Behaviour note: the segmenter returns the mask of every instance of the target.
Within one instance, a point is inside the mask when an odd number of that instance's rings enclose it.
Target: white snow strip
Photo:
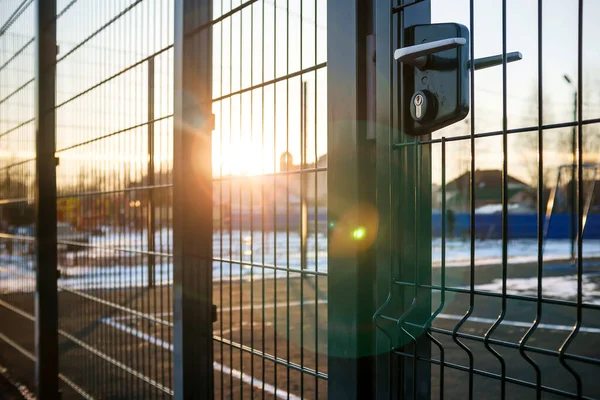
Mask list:
[[[252,309],[252,304],[240,307],[238,306],[231,308],[222,308],[223,313],[233,311],[248,310]],[[275,304],[271,303],[265,303],[264,307],[265,309],[280,308],[288,307],[288,303],[284,302],[280,302]],[[306,300],[303,302],[297,301],[293,301],[289,303],[290,307],[300,306],[301,304],[306,305],[314,305],[316,300]],[[125,315],[127,316],[112,317],[112,320],[130,320],[138,318],[137,316],[133,315]],[[173,313],[170,311],[166,312],[163,312],[151,314],[156,317],[171,316]],[[254,304],[254,310],[261,310],[263,306],[261,302],[257,304]],[[319,300],[318,304],[327,304],[327,300]]]
[[[262,303],[253,305],[251,304],[245,305],[241,307],[237,306],[232,308],[223,308],[223,312],[235,311],[244,310],[250,310],[252,309],[259,310],[263,308]],[[293,301],[289,302],[289,306],[292,307],[303,305],[314,305],[316,300],[306,300],[302,302],[300,301]],[[280,303],[272,304],[274,303],[269,304],[265,303],[264,308],[269,309],[277,307],[278,308],[283,308],[288,306],[288,302],[278,302]],[[319,300],[319,304],[326,304],[328,300]]]
[[[550,324],[539,323],[538,328],[545,329],[565,331],[574,331],[574,326]],[[514,321],[508,320],[504,320],[500,325],[506,325],[510,326],[528,328],[532,326],[532,322]],[[467,321],[470,322],[492,324],[496,322],[496,319],[476,317],[469,317]],[[454,320],[462,320],[464,316],[462,315],[456,315],[440,313],[437,317],[438,318]],[[600,333],[600,328],[581,327],[579,331],[581,332],[594,333]]]
[[[577,294],[577,275],[563,275],[551,277],[543,277],[542,281],[544,294],[549,293],[553,298],[566,299],[574,299]],[[600,286],[598,285],[599,277],[599,273],[587,273],[582,275],[582,286],[583,302],[587,304],[600,304]],[[528,278],[518,278],[508,279],[506,283],[506,290],[510,294],[537,296],[538,277],[530,277]],[[494,279],[491,283],[476,285],[476,289],[484,291],[501,293],[503,284],[501,279]],[[467,285],[462,287],[466,289],[470,289]]]
[[[273,395],[278,398],[282,399],[303,400],[298,396],[287,392],[283,390],[279,389],[272,385],[259,380],[238,370],[226,366],[216,362],[213,362],[213,366],[215,370],[234,377],[241,380],[245,383],[253,386],[258,389],[262,390]],[[161,347],[169,351],[173,351],[173,345],[170,343],[135,329],[114,321],[110,318],[103,318],[101,321],[106,324],[127,333],[137,337],[157,346]]]

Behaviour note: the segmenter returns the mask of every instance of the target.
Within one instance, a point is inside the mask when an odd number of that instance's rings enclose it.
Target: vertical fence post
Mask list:
[[[35,215],[36,257],[35,330],[35,347],[36,359],[35,374],[37,399],[59,399],[58,384],[58,331],[57,276],[57,230],[56,185],[55,131],[56,59],[57,52],[56,35],[56,0],[37,0],[35,15],[36,34],[35,47],[35,112],[36,146]]]
[[[174,389],[176,399],[213,399],[213,393],[212,276],[212,134],[214,123],[212,112],[212,23],[212,0],[175,0],[175,35],[174,58],[175,88],[174,135],[174,180],[173,203],[174,225],[173,229],[174,247]]]
[[[147,129],[148,133],[147,142],[148,151],[147,172],[147,180],[146,184],[148,188],[147,211],[147,227],[148,253],[148,287],[152,288],[155,284],[155,266],[156,258],[154,254],[155,250],[155,214],[154,191],[155,178],[154,174],[155,170],[154,161],[154,73],[154,57],[150,57],[148,61],[148,125]]]
[[[402,133],[402,108],[407,106],[402,101],[410,97],[401,86],[402,65],[394,60],[392,56],[395,49],[401,46],[404,29],[413,25],[430,23],[431,5],[429,0],[414,3],[406,1],[410,5],[391,17],[392,11],[388,0],[375,0],[376,38],[376,113],[377,163],[377,209],[380,223],[377,252],[376,304],[381,305],[386,304],[386,313],[395,317],[400,315],[409,308],[415,296],[414,290],[394,285],[389,280],[394,278],[426,286],[431,282],[431,147],[422,145],[407,146],[394,150],[391,144],[411,142],[416,140]],[[430,397],[431,366],[426,363],[414,363],[410,357],[401,357],[393,353],[394,339],[401,337],[406,340],[394,322],[389,332],[378,330],[376,336],[376,399],[411,398],[425,399]],[[417,291],[417,305],[407,317],[407,323],[423,325],[431,313],[431,294],[429,289],[419,287]],[[412,354],[415,349],[419,357],[430,358],[430,341],[420,330],[416,339],[416,349],[407,344],[397,349]]]
[[[372,320],[375,309],[373,290],[376,267],[374,248],[377,235],[377,216],[375,210],[375,142],[367,138],[367,106],[365,100],[367,96],[367,37],[372,31],[372,2],[360,0],[329,0],[327,16],[328,108],[328,217],[329,221],[328,266],[328,398],[358,399],[373,398],[375,326]]]

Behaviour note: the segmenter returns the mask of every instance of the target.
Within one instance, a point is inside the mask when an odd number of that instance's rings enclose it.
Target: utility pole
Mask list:
[[[577,190],[575,182],[576,178],[577,152],[577,126],[573,124],[571,142],[572,158],[570,188],[570,212],[571,216],[570,221],[571,259],[573,262],[575,259],[575,254],[576,250],[575,247],[577,227],[575,202],[577,194]],[[577,122],[577,102],[578,96],[577,91],[568,75],[564,73],[563,78],[574,90],[573,95],[573,121]]]

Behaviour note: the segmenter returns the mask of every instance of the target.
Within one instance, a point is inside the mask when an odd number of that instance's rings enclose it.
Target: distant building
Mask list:
[[[502,203],[502,170],[475,170],[475,207],[478,208],[483,206]],[[448,208],[460,212],[468,212],[470,208],[471,173],[468,171],[446,184],[446,200]],[[509,175],[507,185],[509,204],[517,204],[522,208],[530,208],[535,211],[536,191],[528,185],[520,180]]]

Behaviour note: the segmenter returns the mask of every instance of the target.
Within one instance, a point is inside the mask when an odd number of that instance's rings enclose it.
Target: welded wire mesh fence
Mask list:
[[[597,254],[598,244],[593,212],[596,180],[598,113],[593,73],[598,63],[589,53],[598,46],[593,38],[596,23],[586,16],[598,6],[582,0],[559,4],[545,1],[529,2],[525,13],[508,0],[485,4],[475,1],[450,3],[428,0],[421,2],[399,2],[390,9],[391,51],[407,45],[404,28],[426,21],[462,23],[469,29],[469,60],[498,53],[504,62],[496,68],[478,72],[470,60],[470,113],[465,121],[417,139],[401,133],[406,122],[400,114],[413,94],[400,87],[401,69],[412,71],[408,66],[393,62],[391,68],[393,80],[389,108],[393,139],[391,168],[398,172],[390,177],[398,202],[386,223],[397,227],[392,243],[398,243],[392,262],[389,299],[375,316],[392,354],[387,363],[396,392],[408,398],[598,398],[600,387],[596,381],[600,359],[597,349],[598,317]],[[523,51],[523,60],[507,66],[506,51]],[[424,235],[433,220],[435,240]],[[431,167],[431,176],[423,176],[422,170]],[[526,228],[522,224],[531,215]],[[431,380],[431,388],[422,381]]]
[[[34,195],[35,163],[34,90],[34,81],[35,54],[34,50],[35,24],[34,8],[29,1],[6,1],[2,6],[0,17],[0,151],[2,155],[0,159],[0,223],[1,227],[0,278],[0,356],[1,368],[10,366],[16,379],[32,388],[34,380],[34,316],[34,303],[32,294],[35,286],[34,232],[31,228],[34,216],[32,204]]]
[[[160,398],[173,396],[173,214],[174,14],[175,2],[158,0],[117,0],[99,3],[88,0],[60,1],[56,5],[56,89],[54,114],[56,123],[56,201],[58,269],[59,361],[63,397],[111,398]],[[326,2],[248,1],[221,1],[212,3],[213,61],[213,109],[216,124],[213,136],[213,263],[214,301],[219,311],[215,332],[215,395],[221,398],[255,394],[282,398],[323,397],[327,391],[326,332],[326,166]],[[35,203],[35,46],[37,1],[4,1],[0,28],[0,146],[1,152],[0,213],[2,225],[0,263],[0,359],[27,387],[34,388]]]
[[[220,311],[215,326],[215,389],[217,396],[259,396],[262,391],[280,398],[316,398],[326,396],[327,358],[326,303],[327,299],[326,128],[326,2],[249,1],[240,3],[223,0],[214,2],[213,49],[213,110],[216,126],[213,138],[214,214],[214,301]],[[229,371],[228,365],[248,375],[240,381]]]
[[[173,88],[173,2],[155,1],[115,1],[101,4],[82,0],[58,6],[57,35],[56,155],[59,160],[57,171],[57,191],[59,266],[62,275],[58,282],[59,290],[60,367],[63,373],[94,397],[126,396],[130,398],[151,398],[173,395],[171,344],[172,324],[169,315],[172,304],[172,250],[171,195]]]

